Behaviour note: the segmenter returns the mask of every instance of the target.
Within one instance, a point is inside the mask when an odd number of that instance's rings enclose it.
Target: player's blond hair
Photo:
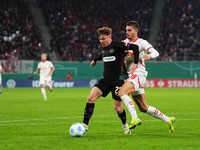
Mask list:
[[[112,29],[108,27],[104,27],[106,26],[99,28],[95,31],[97,31],[97,34],[98,36],[103,35],[111,35],[112,33]]]
[[[41,56],[45,55],[47,58],[47,53],[41,53]]]

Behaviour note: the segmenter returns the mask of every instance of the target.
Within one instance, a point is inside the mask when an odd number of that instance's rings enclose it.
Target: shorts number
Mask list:
[[[117,86],[115,88],[115,95],[119,96],[118,95],[118,93],[120,88],[121,87]]]

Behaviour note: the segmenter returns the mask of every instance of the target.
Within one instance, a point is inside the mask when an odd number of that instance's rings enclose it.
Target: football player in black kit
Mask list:
[[[103,28],[98,28],[97,31],[99,41],[102,48],[100,53],[98,56],[94,57],[93,61],[91,61],[91,66],[95,66],[97,61],[102,59],[104,63],[104,67],[103,78],[98,81],[96,85],[92,88],[90,95],[88,97],[87,102],[85,107],[83,123],[82,123],[86,130],[88,130],[88,124],[91,117],[94,111],[95,101],[100,97],[106,97],[110,92],[112,93],[112,97],[114,100],[114,106],[116,111],[122,122],[125,135],[126,134],[130,134],[130,131],[127,123],[126,122],[126,113],[122,106],[122,102],[118,95],[118,91],[121,86],[123,85],[124,81],[125,80],[120,80],[121,66],[123,62],[125,54],[128,50],[133,50],[135,59],[134,63],[137,64],[139,60],[139,53],[138,46],[133,44],[128,44],[127,46],[122,42],[116,42],[112,41],[112,29],[108,27],[101,27]]]

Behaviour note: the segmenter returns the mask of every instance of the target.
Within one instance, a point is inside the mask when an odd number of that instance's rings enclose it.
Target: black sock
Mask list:
[[[124,109],[122,113],[118,112],[116,113],[118,113],[118,117],[121,119],[122,123],[122,124],[126,124],[126,113]]]
[[[95,107],[94,103],[87,103],[85,108],[84,115],[83,123],[87,124],[87,126],[92,115],[94,110],[94,105]]]

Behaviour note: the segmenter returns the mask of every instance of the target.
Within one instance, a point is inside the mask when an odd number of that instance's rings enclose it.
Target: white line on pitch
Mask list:
[[[72,116],[68,117],[64,116],[66,117],[56,117],[40,118],[27,119],[17,120],[0,120],[0,123],[9,123],[18,122],[22,122],[37,121],[42,121],[57,120],[65,120],[73,118],[78,119],[84,117],[82,116]],[[96,115],[93,117],[98,118],[102,118],[115,117],[115,115],[109,115],[111,116],[105,115]],[[178,113],[172,112],[169,114],[200,114],[199,112],[182,113]]]
[[[20,126],[25,125],[23,126],[30,125],[59,125],[68,124],[65,122],[61,122],[51,123],[53,122],[49,123],[45,122],[46,123],[37,122],[39,123],[20,123],[8,122],[10,123],[6,123],[0,124],[0,126]],[[103,124],[109,123],[113,123],[118,122],[120,121],[95,121],[95,120],[92,122],[99,123],[105,123]],[[196,118],[197,119],[193,118],[195,119],[177,119],[177,121],[199,121],[200,119]],[[145,122],[157,122],[161,120],[159,120],[142,120]],[[31,121],[33,120],[28,120]]]

